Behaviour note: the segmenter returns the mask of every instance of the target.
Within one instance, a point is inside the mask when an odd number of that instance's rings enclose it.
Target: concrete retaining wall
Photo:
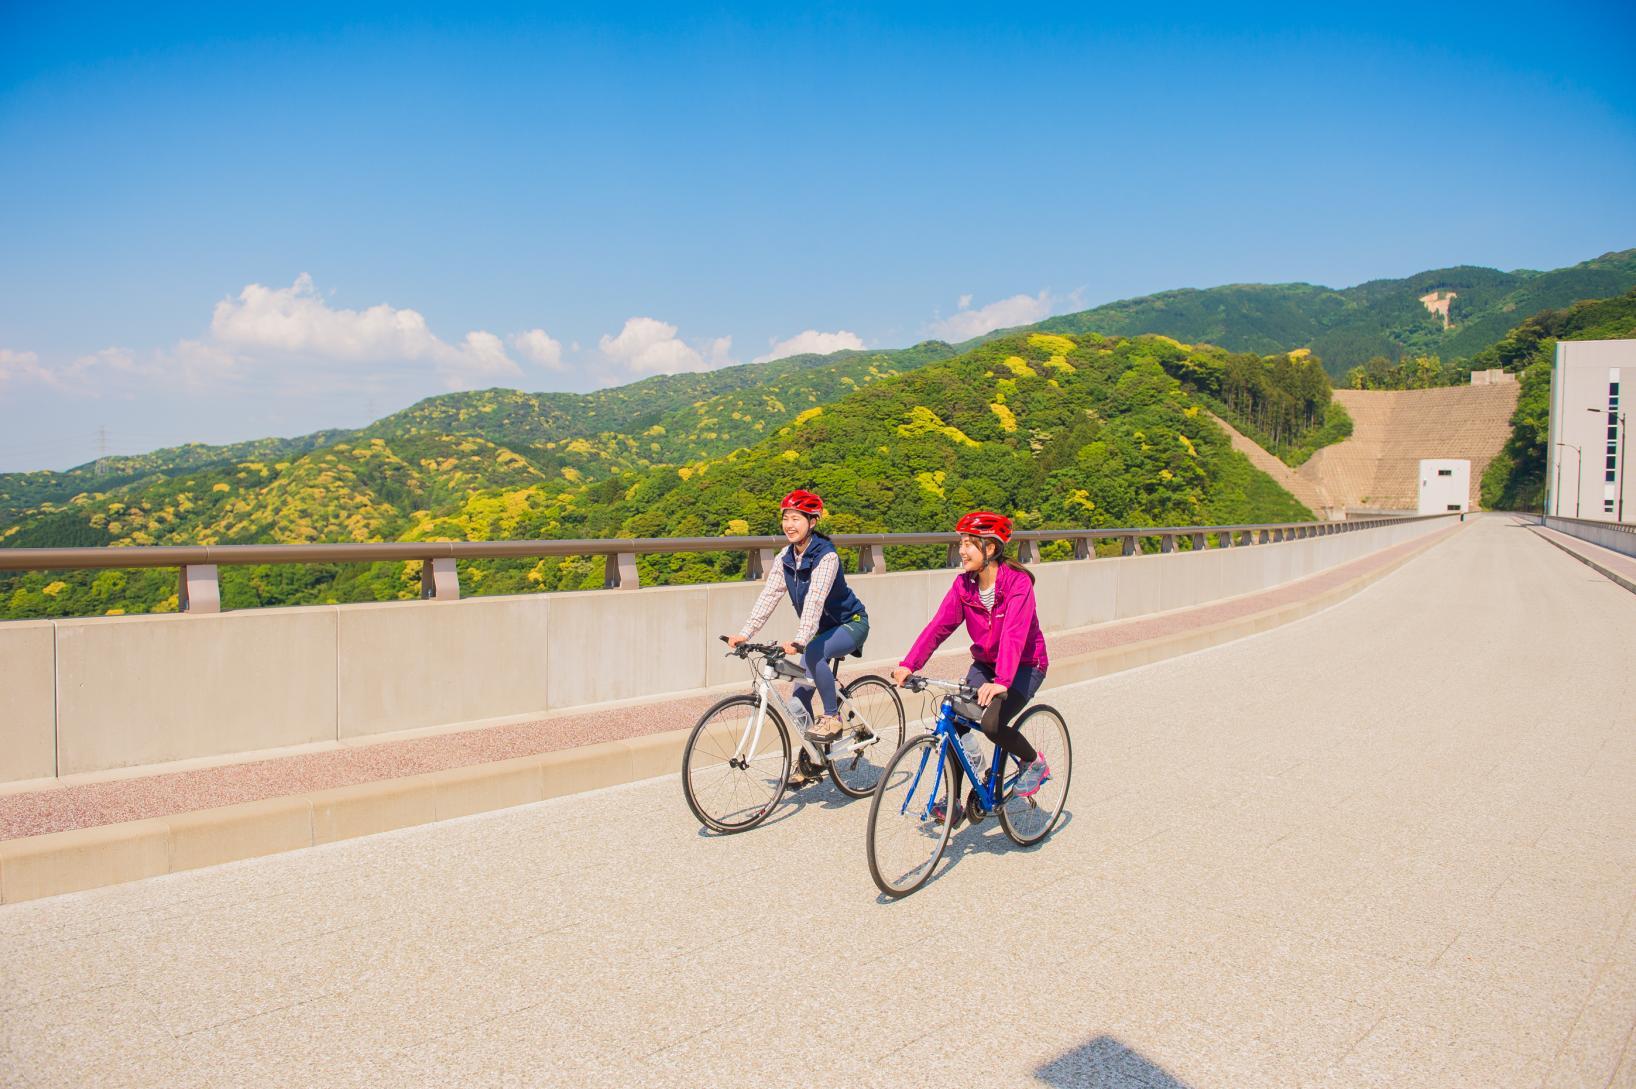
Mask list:
[[[541,713],[583,704],[680,692],[740,679],[743,665],[724,658],[714,636],[738,630],[759,587],[739,584],[247,611],[215,614],[0,623],[0,782],[58,776]],[[1448,526],[1444,518],[1250,547],[1035,564],[1041,621],[1051,633],[1184,607],[1270,588]],[[946,591],[953,573],[940,570],[850,576],[871,615],[870,658],[894,658],[905,651]],[[787,605],[763,635],[784,638],[794,629]]]

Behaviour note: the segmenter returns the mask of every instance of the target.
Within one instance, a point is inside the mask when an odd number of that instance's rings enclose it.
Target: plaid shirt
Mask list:
[[[814,569],[797,632],[792,641],[805,645],[816,635],[824,606],[839,570],[839,556],[832,552],[821,559]],[[754,637],[770,617],[779,601],[787,593],[782,570],[782,561],[792,546],[788,546],[775,556],[775,562],[770,564],[762,589],[740,634],[747,639]]]

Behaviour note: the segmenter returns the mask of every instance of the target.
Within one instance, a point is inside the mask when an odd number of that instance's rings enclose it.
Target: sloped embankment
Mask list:
[[[1471,463],[1470,504],[1476,509],[1481,478],[1490,460],[1498,454],[1510,434],[1510,417],[1516,406],[1520,387],[1515,383],[1400,391],[1335,390],[1334,397],[1352,416],[1354,427],[1351,438],[1318,451],[1296,473],[1318,488],[1342,509],[1413,510],[1418,506],[1418,462],[1424,458],[1468,459]]]

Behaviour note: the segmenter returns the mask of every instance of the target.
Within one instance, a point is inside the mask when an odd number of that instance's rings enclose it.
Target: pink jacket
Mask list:
[[[975,574],[958,574],[933,618],[900,664],[912,670],[918,670],[963,620],[972,642],[971,652],[975,661],[995,666],[995,682],[1010,688],[1020,665],[1030,665],[1043,672],[1048,666],[1046,645],[1036,613],[1033,583],[1027,574],[1009,567],[1001,567],[996,578],[993,612],[981,605]]]

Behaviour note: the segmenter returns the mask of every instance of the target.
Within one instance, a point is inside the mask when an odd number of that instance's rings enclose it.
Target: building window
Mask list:
[[[1458,511],[1462,509],[1461,504],[1448,504],[1445,510],[1452,511]]]
[[[1440,477],[1447,477],[1452,476],[1452,470],[1448,469],[1437,470]]]

